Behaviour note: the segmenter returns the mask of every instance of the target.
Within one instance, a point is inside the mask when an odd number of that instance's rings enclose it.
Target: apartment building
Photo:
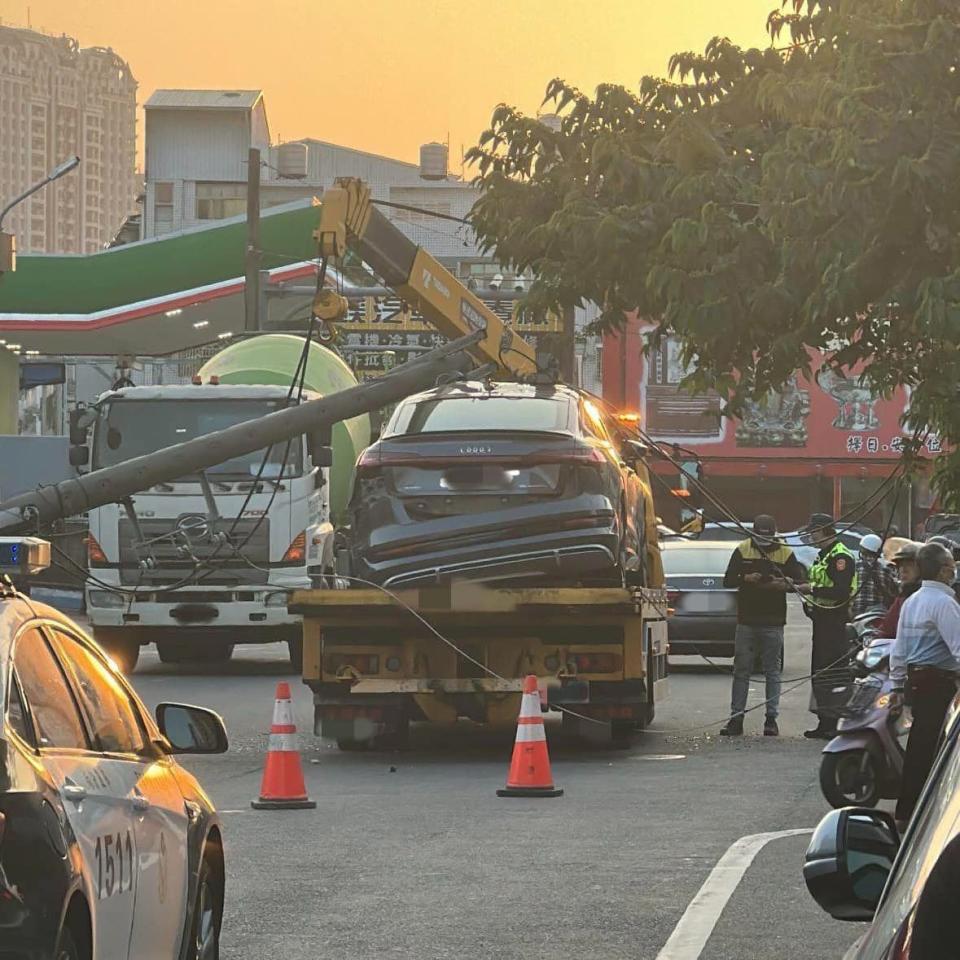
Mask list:
[[[127,63],[109,48],[80,48],[76,41],[66,36],[55,37],[25,29],[0,26],[0,200],[6,201],[44,177],[57,164],[73,154],[82,157],[78,169],[29,198],[10,214],[3,227],[16,235],[19,252],[92,253],[106,246],[135,207],[136,82]]]

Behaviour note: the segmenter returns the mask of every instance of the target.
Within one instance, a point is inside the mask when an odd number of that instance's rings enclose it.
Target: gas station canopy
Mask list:
[[[0,275],[0,340],[19,347],[20,356],[31,350],[47,355],[87,355],[126,354],[155,357],[206,344],[244,329],[244,261],[246,226],[243,216],[183,232],[120,246],[91,255],[23,255],[18,258],[16,271]],[[270,272],[270,284],[281,284],[314,276],[316,249],[312,236],[319,213],[308,199],[265,210],[260,225],[261,266]]]

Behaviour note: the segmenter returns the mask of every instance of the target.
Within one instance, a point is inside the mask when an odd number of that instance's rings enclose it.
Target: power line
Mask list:
[[[470,226],[470,221],[467,219],[412,205],[377,199],[373,199],[369,202],[376,205],[418,213],[424,215],[454,222]]]

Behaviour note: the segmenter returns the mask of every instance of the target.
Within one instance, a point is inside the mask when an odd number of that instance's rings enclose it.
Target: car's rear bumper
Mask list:
[[[668,640],[672,654],[693,654],[721,648],[729,655],[732,651],[735,640],[737,622],[736,615],[728,616],[685,616],[681,614],[674,614],[668,621]]]
[[[471,517],[449,517],[449,522],[407,523],[375,530],[375,542],[356,544],[352,555],[353,575],[387,586],[395,587],[461,578],[485,581],[548,579],[560,581],[610,577],[616,573],[620,554],[620,526],[605,497],[582,497],[575,500],[532,505],[529,509],[505,511],[503,517],[493,526],[487,513],[476,518],[476,526],[470,524]]]

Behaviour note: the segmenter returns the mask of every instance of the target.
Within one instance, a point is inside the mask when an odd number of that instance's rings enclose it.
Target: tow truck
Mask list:
[[[497,588],[461,580],[396,592],[354,585],[345,590],[294,591],[287,607],[303,616],[303,678],[314,694],[316,733],[337,741],[344,750],[402,742],[411,718],[452,725],[461,717],[496,725],[513,723],[517,714],[523,675],[534,673],[540,678],[544,706],[564,708],[564,723],[581,732],[593,721],[605,725],[613,739],[621,742],[653,719],[656,702],[667,695],[666,600],[650,480],[640,464],[646,499],[647,583],[630,588],[566,587]],[[477,352],[499,379],[533,379],[542,376],[532,347],[434,257],[411,241],[375,205],[365,184],[355,179],[343,179],[323,194],[316,238],[320,257],[336,260],[353,252],[442,334],[453,338],[481,332]],[[334,323],[343,316],[343,304],[327,309],[328,295],[315,311]]]
[[[645,488],[645,581],[628,587],[488,587],[467,581],[442,583],[400,593],[353,584],[340,578],[318,577],[314,588],[292,592],[287,608],[303,616],[303,680],[314,695],[314,731],[349,749],[402,740],[411,718],[451,724],[463,717],[489,724],[510,724],[517,715],[524,675],[538,675],[544,707],[564,710],[564,722],[576,728],[604,726],[615,741],[624,741],[653,719],[657,702],[667,696],[667,604],[649,474],[641,461],[636,468]],[[529,344],[435,258],[411,241],[376,207],[364,182],[347,177],[325,192],[319,202],[319,224],[314,234],[322,263],[354,254],[451,342],[359,386],[23,495],[0,506],[0,533],[30,530],[104,503],[121,503],[135,516],[135,494],[149,487],[304,434],[315,462],[324,463],[332,423],[379,408],[446,378],[529,380],[547,376]],[[337,291],[321,289],[312,309],[331,335],[350,307]],[[211,517],[210,535],[216,538],[219,519]]]

